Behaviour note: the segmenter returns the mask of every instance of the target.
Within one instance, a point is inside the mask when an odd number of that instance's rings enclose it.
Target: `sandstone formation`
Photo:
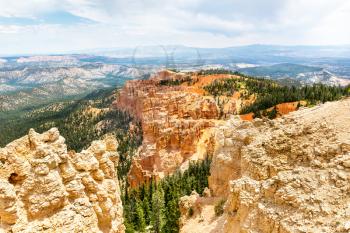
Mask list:
[[[100,141],[94,141],[90,147],[80,153],[68,152],[65,144],[65,139],[61,137],[57,129],[54,128],[40,135],[31,129],[28,135],[17,140],[0,149],[0,232],[119,232],[124,232],[122,213],[123,213],[118,181],[115,169],[119,156],[116,151],[118,145],[115,139],[110,137]]]
[[[218,80],[237,78],[239,76],[228,74],[202,75],[195,73],[177,73],[169,71],[163,71],[156,74],[147,80],[138,80],[128,81],[120,91],[119,96],[114,106],[129,113],[141,122],[143,133],[143,143],[137,156],[133,159],[128,178],[131,187],[135,187],[153,178],[158,179],[173,173],[178,168],[185,169],[189,160],[203,159],[206,155],[211,155],[213,138],[212,129],[230,116],[239,114],[242,107],[251,104],[256,98],[254,94],[246,95],[244,88],[235,90],[231,96],[211,96],[206,92],[204,87]],[[276,106],[278,117],[296,110],[299,102],[281,104]],[[253,113],[240,116],[244,120],[253,121]]]
[[[209,145],[213,135],[207,130],[215,126],[219,117],[219,110],[216,102],[213,97],[203,95],[194,92],[193,86],[181,85],[172,86],[160,85],[160,80],[179,80],[186,78],[186,74],[182,74],[165,71],[159,73],[149,80],[129,81],[121,91],[115,106],[128,112],[141,121],[143,133],[143,143],[140,149],[137,157],[133,159],[131,169],[128,176],[130,187],[135,187],[153,178],[157,179],[172,173],[181,166],[185,168],[189,160],[203,159],[209,153],[211,149]]]
[[[182,198],[180,203],[182,215],[181,221],[182,225],[181,232],[210,232],[214,233],[221,232],[233,233],[237,232],[262,233],[323,232],[331,233],[338,232],[350,232],[350,99],[328,103],[309,109],[304,109],[274,120],[264,120],[258,119],[251,122],[243,122],[237,118],[233,118],[218,128],[215,134],[215,146],[209,182],[212,197],[206,198],[195,195]],[[218,206],[219,200],[225,201],[223,214],[217,217],[214,212],[214,206]],[[193,208],[194,214],[189,217],[188,212],[189,208]]]

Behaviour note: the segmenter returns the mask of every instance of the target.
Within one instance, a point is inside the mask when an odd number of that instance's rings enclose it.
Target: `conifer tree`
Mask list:
[[[156,191],[153,192],[152,199],[152,207],[151,222],[153,227],[153,231],[156,233],[158,233],[162,232],[162,230],[164,223],[164,193],[161,187],[162,186],[158,186],[156,190]]]
[[[171,233],[175,233],[179,232],[179,228],[178,221],[180,217],[180,214],[178,204],[179,198],[174,196],[177,194],[171,193],[172,196],[176,198],[171,198],[169,202],[167,202],[166,207],[166,220],[164,228],[164,232]]]
[[[136,203],[136,219],[135,221],[136,225],[136,229],[140,232],[145,232],[146,225],[145,218],[142,206],[142,203],[138,200]]]

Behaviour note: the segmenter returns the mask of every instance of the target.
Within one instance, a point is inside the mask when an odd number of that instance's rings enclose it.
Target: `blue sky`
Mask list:
[[[223,47],[253,44],[316,45],[335,45],[350,44],[350,32],[347,28],[350,21],[350,1],[344,0],[224,0],[217,1],[205,0],[62,0],[0,0],[0,55],[14,54],[63,52],[97,48],[132,47],[143,45],[155,45],[178,44],[199,47]]]
[[[25,26],[45,24],[69,25],[86,24],[90,24],[95,22],[92,20],[78,16],[66,11],[50,11],[52,12],[44,13],[40,14],[35,17],[25,18],[27,17],[15,16],[10,16],[12,17],[4,16],[0,16],[0,25],[16,25]]]

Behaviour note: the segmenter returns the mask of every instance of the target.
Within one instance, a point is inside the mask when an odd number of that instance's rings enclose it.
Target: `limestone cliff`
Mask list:
[[[251,122],[242,122],[238,119],[231,119],[217,129],[215,140],[216,144],[211,167],[211,175],[209,179],[209,186],[212,197],[200,197],[196,194],[181,199],[182,212],[181,225],[181,232],[223,232],[232,233],[239,232],[260,233],[325,232],[329,233],[340,232],[350,232],[350,103],[350,99],[328,103],[309,109],[299,111],[275,120],[262,120],[258,119]],[[214,211],[214,206],[220,209],[219,204],[222,199],[223,203],[223,214]],[[193,209],[190,216],[186,210]]]
[[[123,212],[118,181],[115,171],[115,167],[119,157],[116,151],[118,146],[116,139],[108,137],[100,141],[94,141],[88,149],[78,153],[67,151],[64,138],[60,136],[59,131],[54,128],[40,135],[31,129],[28,135],[9,144],[4,148],[0,148],[0,232],[124,232],[123,220],[122,216]]]

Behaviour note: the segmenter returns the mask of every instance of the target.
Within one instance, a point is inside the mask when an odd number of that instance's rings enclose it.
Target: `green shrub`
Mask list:
[[[216,204],[214,208],[215,214],[217,216],[221,216],[224,212],[224,204],[227,202],[223,199],[221,200]]]

